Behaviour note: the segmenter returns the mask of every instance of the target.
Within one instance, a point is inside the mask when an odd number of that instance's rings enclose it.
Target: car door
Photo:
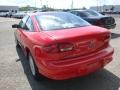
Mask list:
[[[16,32],[15,30],[15,36],[19,42],[21,44],[19,45],[23,45],[21,43],[21,33],[23,32],[25,25],[26,21],[27,21],[29,16],[25,16],[20,22],[19,24],[20,28],[17,28]]]
[[[33,31],[34,33],[34,28],[31,17],[28,17],[28,18],[23,28],[24,28],[21,33],[21,37],[20,35],[21,39],[21,43],[25,51],[26,46],[27,47],[29,47],[30,49],[31,43],[31,42],[29,38],[29,36]]]

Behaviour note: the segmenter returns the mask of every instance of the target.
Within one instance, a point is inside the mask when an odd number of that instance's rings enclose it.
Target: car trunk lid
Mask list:
[[[64,51],[62,53],[62,51],[58,53],[59,55],[59,59],[63,59],[76,57],[79,56],[88,54],[96,51],[101,49],[105,47],[106,43],[107,45],[109,40],[109,35],[110,35],[109,31],[103,28],[98,27],[94,26],[89,26],[85,27],[75,28],[60,30],[48,31],[43,32],[51,36],[55,39],[57,44],[60,45],[65,43],[70,44],[74,47],[73,48],[72,50]]]

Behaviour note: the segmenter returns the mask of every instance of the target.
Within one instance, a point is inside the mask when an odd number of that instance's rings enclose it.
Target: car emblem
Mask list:
[[[88,48],[94,48],[94,42],[92,41],[90,41],[88,45]]]

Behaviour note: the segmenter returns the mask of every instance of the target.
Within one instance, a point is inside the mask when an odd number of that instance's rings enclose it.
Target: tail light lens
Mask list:
[[[100,39],[100,40],[105,42],[108,43],[109,43],[109,42],[111,38],[111,34],[106,34],[108,35],[103,35]]]
[[[59,44],[55,44],[43,47],[42,48],[45,52],[50,53],[55,53],[68,51],[73,50],[73,45],[69,43],[61,43]]]
[[[105,36],[105,40],[106,42],[110,40],[111,38],[111,34],[109,34]]]
[[[111,39],[111,34],[108,34],[108,36],[107,34],[105,38],[107,39]]]
[[[73,49],[73,45],[68,43],[63,43],[65,44],[60,44],[59,46],[59,50],[62,52],[69,51]]]
[[[56,44],[51,45],[42,47],[42,50],[48,53],[55,53],[59,52],[58,45]]]
[[[111,38],[111,34],[106,34],[108,35],[104,35],[102,39],[105,40],[110,40]]]

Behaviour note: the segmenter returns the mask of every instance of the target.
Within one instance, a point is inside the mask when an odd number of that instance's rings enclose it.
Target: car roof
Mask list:
[[[90,9],[84,9],[86,10],[80,9],[82,10],[70,10],[73,11],[81,11],[79,12],[86,11],[95,11]]]

